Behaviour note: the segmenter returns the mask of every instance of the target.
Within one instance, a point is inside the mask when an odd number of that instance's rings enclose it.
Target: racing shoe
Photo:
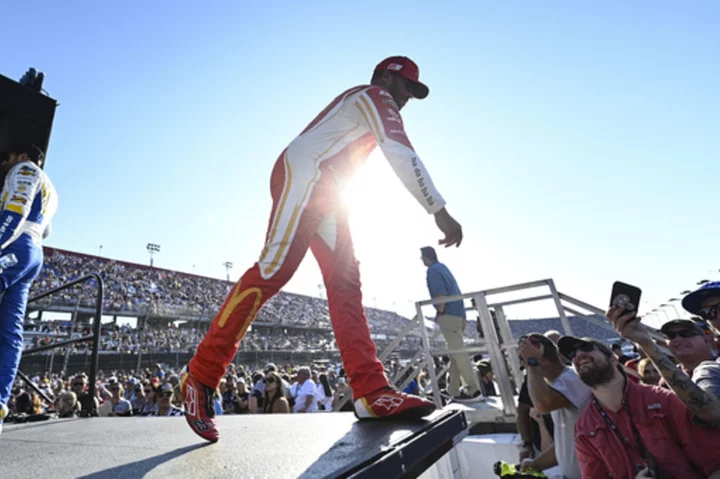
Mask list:
[[[385,387],[367,395],[354,401],[354,411],[357,419],[405,419],[410,420],[419,419],[428,415],[435,411],[436,407],[434,403],[417,396],[400,392],[390,387]]]
[[[219,438],[219,432],[215,418],[215,412],[214,397],[215,391],[211,388],[203,384],[197,379],[192,374],[187,367],[182,370],[180,383],[185,411],[185,417],[188,424],[195,433],[204,439],[211,442],[217,442]]]

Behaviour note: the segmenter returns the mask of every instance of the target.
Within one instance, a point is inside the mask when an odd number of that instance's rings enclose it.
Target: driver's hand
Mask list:
[[[461,225],[453,218],[449,214],[445,208],[434,214],[436,224],[443,234],[444,233],[445,237],[439,241],[439,244],[444,245],[447,247],[454,246],[459,247],[463,239],[463,234]]]

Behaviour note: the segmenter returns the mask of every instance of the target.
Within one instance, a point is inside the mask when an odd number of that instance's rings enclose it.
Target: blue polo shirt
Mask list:
[[[427,283],[430,295],[433,299],[440,295],[449,296],[453,296],[461,294],[459,287],[454,277],[448,268],[442,263],[436,262],[428,267],[427,272]],[[464,304],[462,300],[445,303],[444,314],[465,318],[466,316]]]

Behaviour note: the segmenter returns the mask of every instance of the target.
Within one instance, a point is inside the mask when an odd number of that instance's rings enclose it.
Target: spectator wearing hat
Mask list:
[[[621,336],[638,344],[657,369],[663,380],[699,420],[720,425],[720,364],[715,360],[711,338],[706,335],[698,323],[690,320],[677,319],[664,324],[661,329],[667,340],[669,349],[680,363],[681,367],[677,367],[652,339],[647,329],[636,319],[635,312],[627,313],[623,307],[614,307],[607,312],[607,317]]]
[[[694,315],[699,316],[711,324],[716,332],[720,333],[720,281],[704,283],[700,288],[684,297],[682,301],[682,305],[684,309]]]
[[[480,401],[484,399],[480,390],[477,378],[473,370],[473,366],[467,353],[451,354],[450,363],[448,393],[457,400],[464,401],[473,400]],[[421,248],[421,259],[427,268],[426,280],[431,299],[461,295],[461,291],[454,277],[445,264],[439,262],[436,251],[431,246]],[[450,350],[459,350],[464,348],[463,332],[467,323],[464,303],[462,299],[434,305],[438,313],[436,320]],[[465,382],[465,389],[461,391],[461,383]]]
[[[542,414],[550,413],[554,426],[554,444],[535,458],[522,464],[521,471],[531,467],[537,470],[545,470],[559,464],[564,476],[569,479],[582,479],[574,445],[575,438],[573,433],[576,421],[590,399],[590,390],[580,379],[573,369],[566,366],[560,358],[557,347],[553,341],[540,333],[533,333],[520,339],[518,343],[519,351],[528,368],[528,390],[535,409]]]
[[[700,426],[693,421],[690,411],[677,396],[670,391],[629,381],[617,358],[607,346],[591,338],[580,338],[565,336],[558,342],[560,352],[570,359],[581,380],[593,391],[590,402],[578,420],[575,429],[575,445],[583,479],[659,477],[690,479],[704,479],[720,471],[720,455],[715,453],[720,440],[720,429]]]
[[[76,394],[71,391],[63,391],[58,397],[55,402],[55,410],[59,418],[71,418],[75,416],[80,409]]]
[[[704,283],[700,288],[686,296],[682,302],[684,309],[694,315],[694,321],[702,320],[704,325],[712,331],[712,334],[715,338],[715,352],[720,351],[720,313],[718,310],[720,307],[720,281]]]
[[[174,388],[171,383],[165,382],[160,385],[157,392],[157,408],[149,416],[159,416],[163,417],[178,416],[183,416],[184,414],[183,410],[172,405],[171,401],[174,393]]]

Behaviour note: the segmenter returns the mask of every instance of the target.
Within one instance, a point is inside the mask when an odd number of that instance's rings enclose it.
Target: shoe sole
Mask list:
[[[360,421],[416,421],[422,419],[431,414],[437,409],[434,404],[427,406],[421,406],[409,409],[406,410],[400,413],[387,416],[364,418],[359,418],[356,412],[354,411],[355,416]]]
[[[219,431],[218,433],[218,437],[214,438],[210,438],[203,435],[199,432],[195,430],[192,426],[190,422],[191,419],[186,416],[185,415],[186,422],[189,428],[198,436],[207,441],[211,443],[216,443],[219,439]]]

